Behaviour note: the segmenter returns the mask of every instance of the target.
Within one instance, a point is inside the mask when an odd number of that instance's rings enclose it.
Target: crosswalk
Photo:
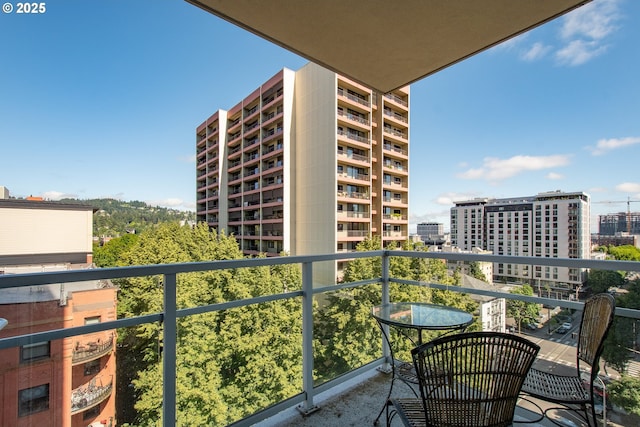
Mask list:
[[[640,362],[638,361],[634,360],[630,361],[627,367],[627,375],[637,378],[640,378]]]

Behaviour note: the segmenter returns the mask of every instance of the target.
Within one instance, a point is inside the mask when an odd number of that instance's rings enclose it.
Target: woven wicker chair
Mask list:
[[[523,394],[528,395],[546,401],[559,404],[564,408],[576,411],[584,418],[588,425],[597,425],[594,401],[594,383],[599,371],[599,360],[602,352],[605,339],[613,321],[615,308],[615,299],[607,293],[602,293],[589,298],[585,303],[582,315],[577,348],[577,358],[575,371],[571,376],[558,375],[553,373],[532,368],[526,378],[522,390]],[[543,416],[550,410],[559,408],[549,408],[541,412]],[[587,406],[591,408],[591,420]]]
[[[496,426],[507,426],[512,423],[517,400],[523,381],[539,350],[539,346],[519,336],[493,332],[473,332],[442,337],[412,349],[413,362],[418,375],[421,398],[390,399],[387,403],[387,426],[397,414],[406,426],[449,426],[453,427]]]

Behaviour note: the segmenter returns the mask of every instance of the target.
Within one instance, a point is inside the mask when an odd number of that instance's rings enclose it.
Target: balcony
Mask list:
[[[365,99],[365,97],[361,95],[359,96],[353,93],[350,93],[349,90],[343,90],[345,89],[338,87],[337,92],[338,96],[349,100],[361,105],[368,107],[370,107],[370,103],[369,101]]]
[[[71,415],[79,413],[94,407],[108,398],[111,394],[113,387],[113,383],[111,379],[107,385],[96,385],[92,383],[74,390],[71,396]]]
[[[89,342],[83,345],[78,345],[74,348],[72,356],[72,365],[89,361],[94,360],[106,354],[110,353],[113,348],[114,335],[111,335],[105,343]]]
[[[227,423],[236,426],[276,426],[369,425],[383,404],[389,377],[376,370],[389,362],[390,352],[381,346],[377,357],[365,364],[350,368],[341,375],[316,383],[314,373],[323,366],[314,365],[314,346],[321,343],[314,343],[314,297],[322,297],[329,293],[343,293],[347,290],[366,287],[367,291],[379,295],[378,301],[389,302],[395,285],[406,285],[415,289],[444,291],[494,297],[555,306],[573,310],[581,310],[581,302],[507,293],[496,290],[481,290],[444,284],[394,278],[389,275],[391,259],[417,259],[520,264],[532,266],[554,266],[577,269],[591,268],[603,270],[640,272],[640,262],[502,256],[449,253],[377,250],[379,251],[339,253],[309,256],[242,259],[54,272],[0,275],[0,290],[52,284],[83,282],[87,280],[158,277],[156,290],[162,295],[164,303],[147,314],[127,317],[101,323],[0,338],[0,350],[15,348],[34,342],[51,341],[142,325],[161,337],[162,355],[157,374],[158,399],[157,406],[163,412],[158,424],[168,427],[180,424],[178,402],[181,397],[177,384],[179,380],[180,350],[201,352],[200,342],[179,341],[181,328],[205,326],[196,322],[205,314],[220,316],[233,310],[242,310],[246,313],[264,304],[285,304],[300,310],[301,318],[294,316],[289,334],[299,334],[300,350],[296,391],[279,400],[259,402],[250,413],[246,413]],[[222,301],[216,303],[187,305],[179,296],[179,278],[186,275],[219,271],[231,278],[237,270],[267,268],[277,266],[299,266],[300,278],[274,293],[243,295],[242,299]],[[361,258],[377,259],[381,266],[381,275],[349,283],[327,283],[314,287],[314,270],[327,261],[340,263]],[[82,412],[104,400],[112,393],[113,382],[103,380],[102,384],[89,383],[73,391],[71,413]],[[245,369],[263,372],[263,355],[256,352],[277,350],[278,343],[261,343],[255,346],[255,358],[249,358],[259,365],[233,368],[231,377]],[[640,319],[640,311],[617,307],[616,316],[620,319]],[[532,417],[523,402],[516,413],[522,418]],[[380,333],[372,327],[371,342],[382,343]],[[267,376],[275,389],[281,389],[283,380]],[[551,364],[554,369],[561,370],[563,364],[541,359],[537,363]],[[208,335],[215,335],[225,331],[208,328]],[[237,408],[230,407],[229,412],[240,414]],[[227,359],[213,360],[206,362],[223,363]],[[295,408],[308,416],[303,419]],[[317,414],[312,413],[319,407],[323,409]],[[254,243],[248,249],[259,249]],[[205,369],[203,364],[194,369]],[[227,344],[232,349],[234,341]]]

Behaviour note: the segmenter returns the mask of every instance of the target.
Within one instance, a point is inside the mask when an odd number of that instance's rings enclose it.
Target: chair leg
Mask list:
[[[397,412],[394,408],[390,410],[389,407],[393,405],[390,400],[387,400],[387,402],[385,406],[385,409],[386,427],[390,426],[393,419],[397,413]]]

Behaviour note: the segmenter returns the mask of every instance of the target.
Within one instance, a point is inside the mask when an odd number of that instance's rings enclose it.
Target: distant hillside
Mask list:
[[[112,199],[64,199],[60,202],[71,203],[77,203],[92,206],[99,210],[94,214],[93,229],[94,236],[103,237],[117,237],[127,233],[139,233],[148,228],[163,222],[186,221],[195,221],[195,212],[189,211],[182,211],[149,205],[139,201],[123,201]]]

